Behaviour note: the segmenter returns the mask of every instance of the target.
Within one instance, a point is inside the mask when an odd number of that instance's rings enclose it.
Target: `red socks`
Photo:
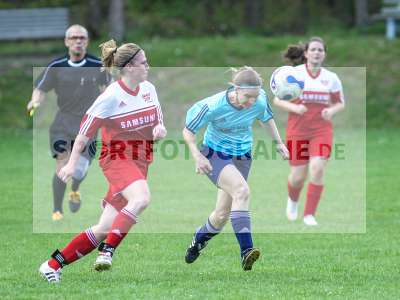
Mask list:
[[[136,224],[136,216],[124,208],[120,212],[116,217],[113,223],[110,231],[107,236],[105,243],[113,247],[114,248],[116,248],[124,238],[134,224]]]
[[[84,256],[89,253],[97,247],[98,243],[91,229],[90,228],[85,231],[78,234],[61,252],[63,257],[68,264],[73,262]],[[60,263],[55,259],[53,258],[49,260],[48,265],[52,268],[57,270],[61,267]]]
[[[304,212],[304,216],[311,215],[315,215],[316,210],[323,190],[323,185],[316,185],[312,183],[308,184],[307,194],[307,198],[305,207]]]
[[[291,200],[295,202],[297,202],[299,198],[300,193],[303,187],[303,185],[302,185],[299,187],[292,187],[288,181],[288,195]]]
[[[75,237],[62,251],[58,252],[58,250],[53,254],[53,258],[49,260],[48,265],[55,270],[59,269],[62,265],[69,264],[75,261],[89,253],[93,250],[98,247],[99,244],[91,229],[87,229],[86,231],[82,232]],[[136,216],[127,210],[122,209],[116,217],[108,234],[106,240],[106,244],[110,245],[111,247],[116,248],[127,234],[132,226],[136,223]]]

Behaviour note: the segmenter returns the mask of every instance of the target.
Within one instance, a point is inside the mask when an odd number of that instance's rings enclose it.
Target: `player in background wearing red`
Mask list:
[[[318,204],[324,187],[323,176],[331,151],[333,132],[332,120],[333,116],[344,109],[345,105],[341,81],[336,74],[322,67],[326,54],[327,48],[323,40],[318,37],[313,37],[304,45],[290,45],[283,56],[302,73],[305,79],[305,85],[303,93],[300,97],[290,102],[275,98],[273,102],[277,107],[289,112],[286,133],[287,146],[291,154],[290,161],[291,170],[288,179],[288,199],[286,213],[288,219],[292,221],[296,220],[298,215],[297,209],[299,196],[305,181],[309,177],[303,223],[310,226],[318,225],[315,216]]]
[[[120,79],[109,85],[88,110],[82,120],[79,133],[75,141],[71,156],[67,164],[59,171],[58,176],[65,182],[69,180],[73,174],[80,155],[90,138],[101,128],[102,142],[102,152],[100,156],[100,165],[109,185],[109,189],[103,201],[103,211],[98,223],[79,234],[61,251],[57,250],[52,254],[52,258],[42,264],[39,270],[42,276],[50,282],[59,282],[61,278],[61,270],[64,266],[77,260],[98,247],[100,251],[93,268],[98,271],[107,270],[111,267],[113,253],[133,225],[137,223],[138,217],[148,205],[150,201],[150,193],[146,178],[148,167],[152,160],[152,141],[161,139],[166,136],[166,130],[163,124],[163,119],[155,88],[150,82],[146,81],[149,68],[144,50],[137,45],[132,43],[124,44],[118,47],[113,39],[100,45],[102,52],[102,60],[105,67],[112,68],[120,73]]]

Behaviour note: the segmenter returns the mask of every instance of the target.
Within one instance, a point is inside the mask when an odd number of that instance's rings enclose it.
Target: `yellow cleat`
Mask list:
[[[80,208],[81,204],[81,196],[79,191],[73,192],[75,191],[73,191],[69,193],[69,198],[70,196],[69,203],[69,207],[71,212],[73,213],[77,212]]]
[[[57,212],[53,212],[52,216],[52,220],[55,221],[59,221],[63,219],[63,214],[59,211],[55,211]]]
[[[255,261],[258,260],[261,254],[260,250],[256,248],[251,248],[243,255],[242,260],[242,267],[244,271],[248,271],[252,270],[252,267]]]

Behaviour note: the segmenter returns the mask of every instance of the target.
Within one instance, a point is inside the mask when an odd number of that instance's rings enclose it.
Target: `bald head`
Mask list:
[[[73,62],[81,60],[86,54],[86,49],[88,45],[88,32],[85,27],[80,25],[76,24],[71,26],[66,30],[65,35],[65,44],[69,51],[70,58]]]
[[[84,34],[87,38],[88,36],[88,32],[86,28],[81,25],[77,24],[73,24],[75,25],[72,25],[68,28],[67,29],[65,33],[65,38],[68,38],[76,32],[78,32]]]

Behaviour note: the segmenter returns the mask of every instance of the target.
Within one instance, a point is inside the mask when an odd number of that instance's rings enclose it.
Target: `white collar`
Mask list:
[[[83,59],[81,62],[77,63],[72,62],[69,58],[68,63],[71,67],[80,67],[82,66],[86,63],[86,59]]]

